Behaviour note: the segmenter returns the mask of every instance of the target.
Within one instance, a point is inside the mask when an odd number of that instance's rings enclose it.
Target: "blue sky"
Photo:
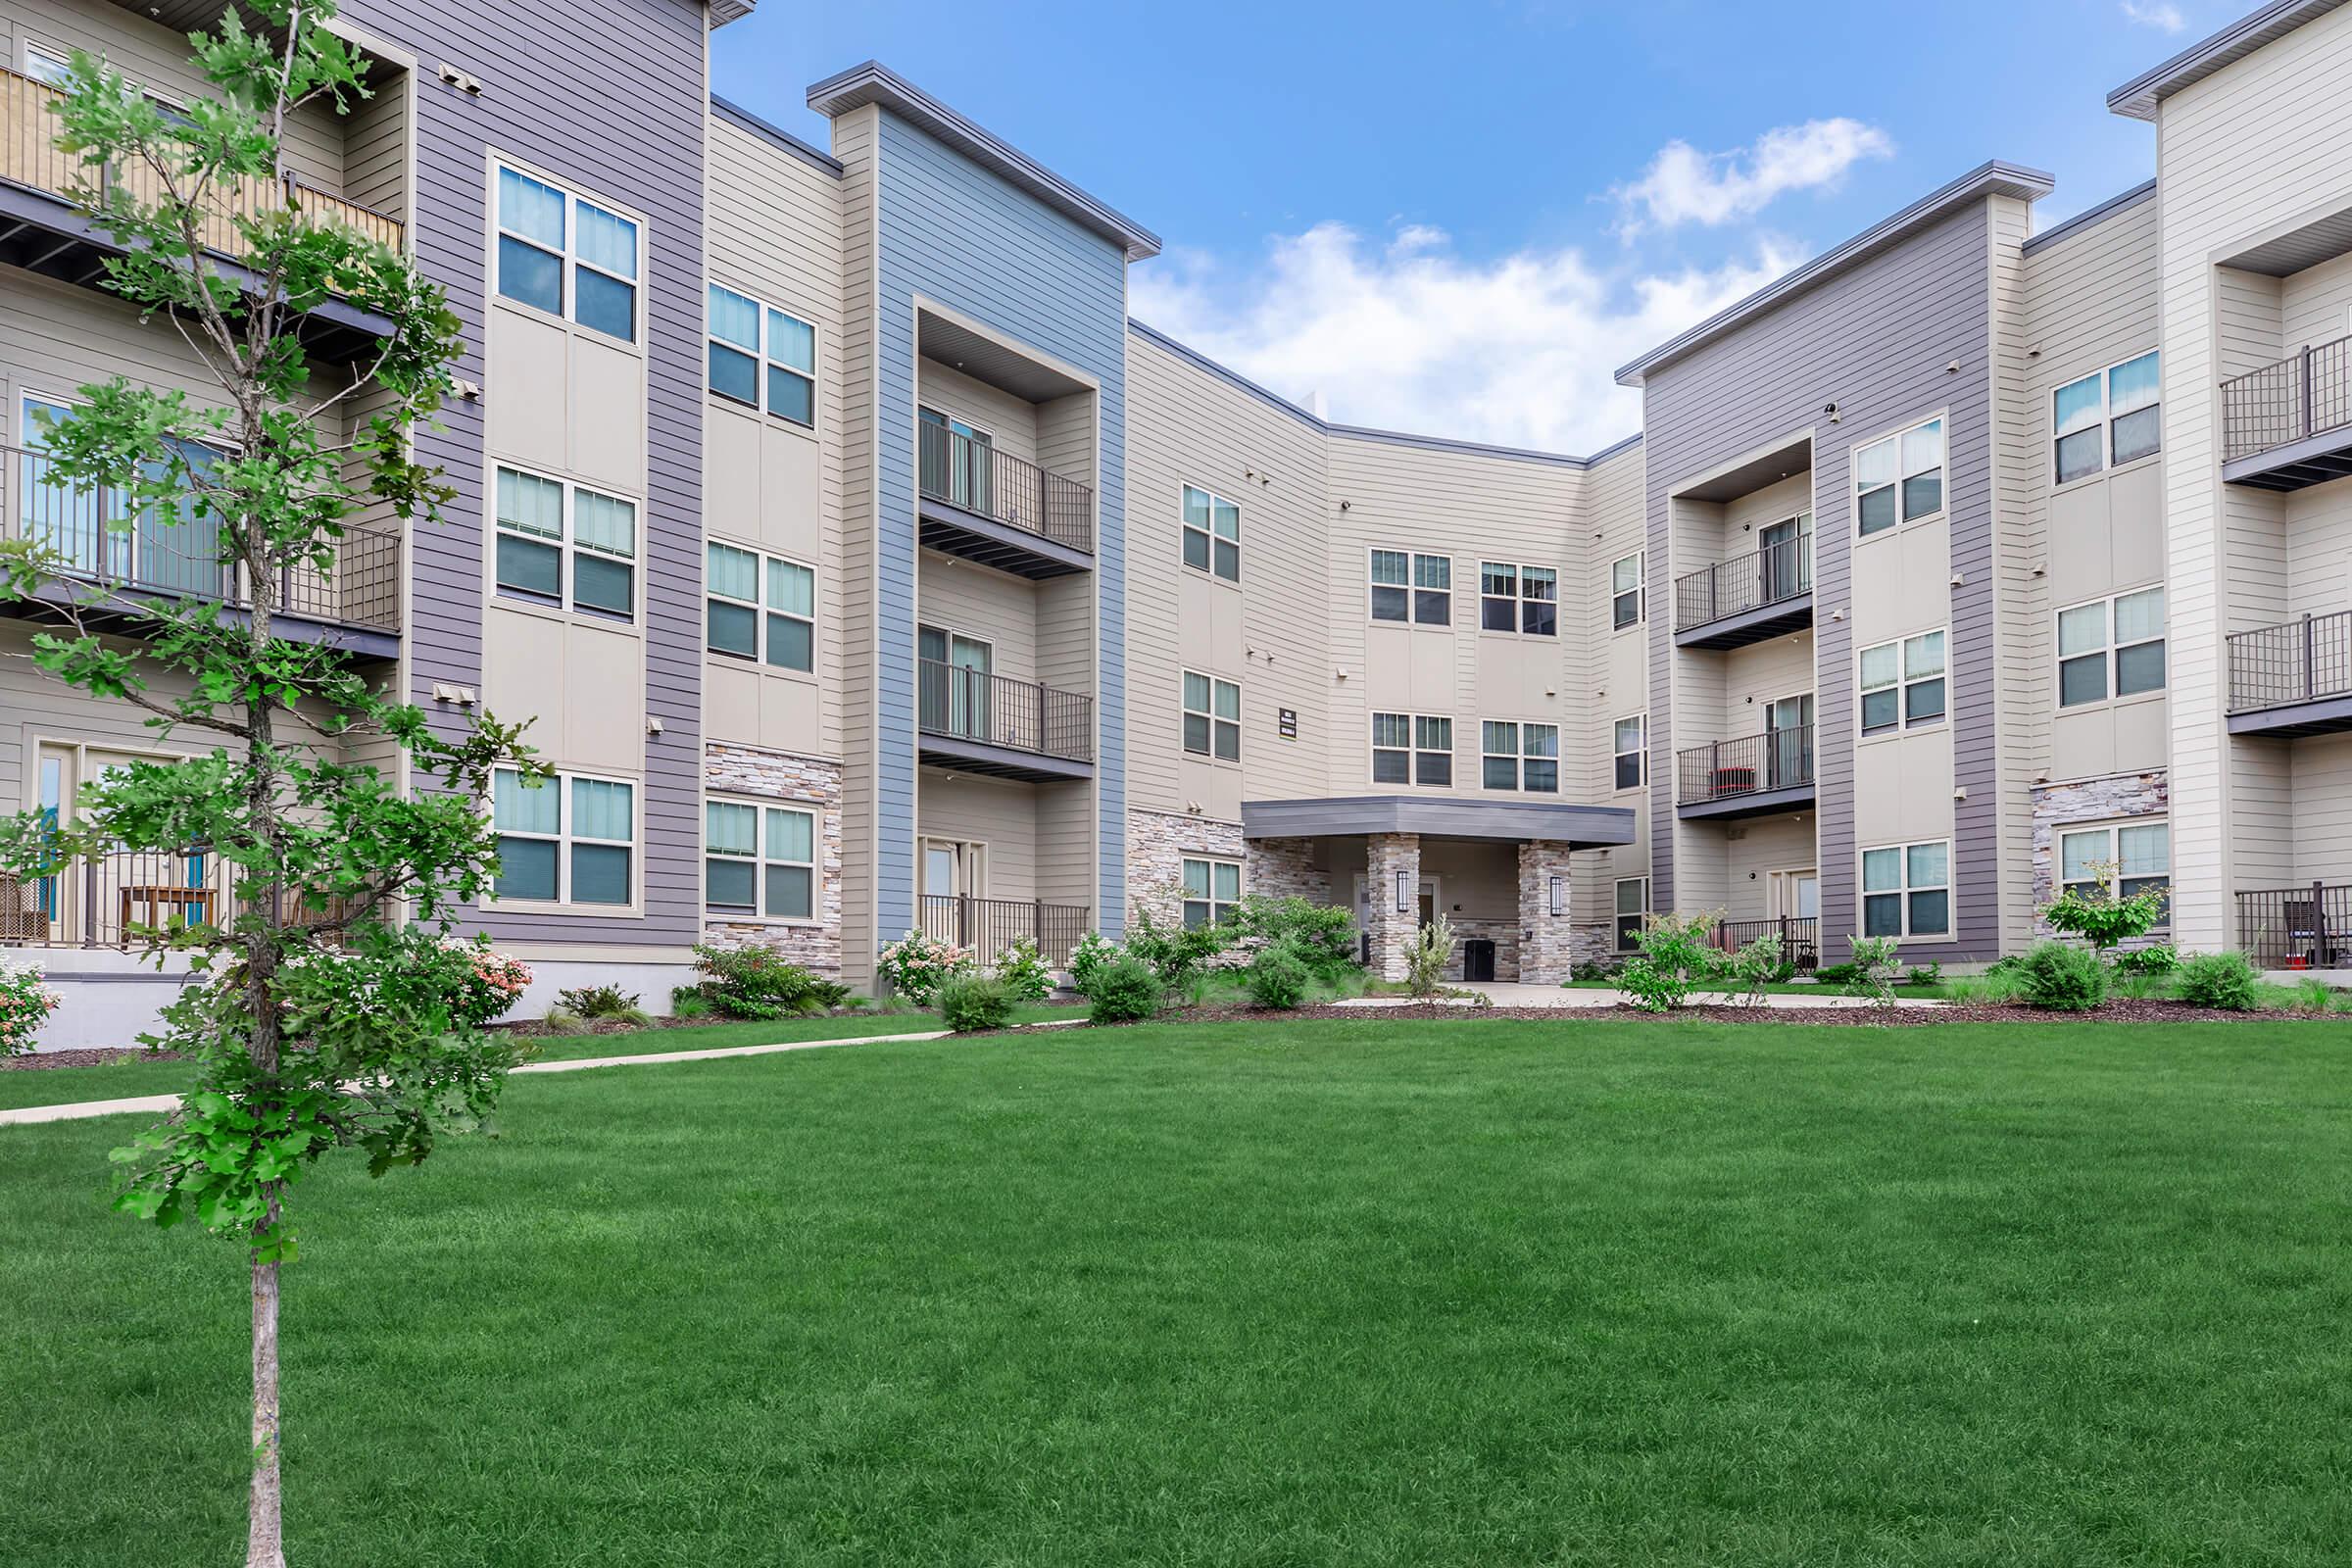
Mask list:
[[[714,37],[714,90],[822,146],[828,129],[804,104],[808,82],[874,57],[1162,236],[1168,251],[1131,272],[1133,313],[1298,399],[1318,391],[1339,419],[1581,453],[1634,430],[1639,401],[1608,382],[1615,364],[1990,156],[2051,171],[2059,186],[2037,212],[2044,225],[2145,178],[2153,169],[2153,128],[2107,113],[2106,91],[2236,16],[2252,0],[2016,0],[1968,6],[1485,0],[1451,6],[1202,1],[1180,8],[1061,1],[942,10],[893,1],[811,7],[772,0]]]

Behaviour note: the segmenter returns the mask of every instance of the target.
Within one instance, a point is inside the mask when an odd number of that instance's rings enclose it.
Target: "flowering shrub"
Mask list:
[[[1096,931],[1091,930],[1083,934],[1073,949],[1069,965],[1073,987],[1081,995],[1092,995],[1090,988],[1093,976],[1105,965],[1125,956],[1119,944]]]
[[[999,953],[993,966],[994,978],[1001,983],[1009,997],[1016,1002],[1040,1002],[1051,996],[1054,985],[1053,975],[1034,938],[1024,935],[1012,938]]]
[[[919,1006],[930,1005],[943,982],[972,967],[972,957],[968,951],[951,944],[935,942],[919,931],[910,930],[899,941],[883,947],[876,969],[895,994]]]
[[[30,1052],[38,1029],[63,1001],[59,993],[44,983],[38,965],[0,963],[0,1057]]]
[[[770,949],[757,944],[734,949],[706,944],[696,947],[696,970],[705,977],[698,988],[698,1000],[722,1015],[735,1019],[760,1020],[823,1013],[846,1004],[850,998],[849,987],[787,960]]]
[[[492,950],[486,938],[448,938],[442,944],[447,951],[465,955],[468,965],[460,972],[450,1003],[455,1019],[476,1028],[498,1019],[513,1008],[533,978],[527,962]]]

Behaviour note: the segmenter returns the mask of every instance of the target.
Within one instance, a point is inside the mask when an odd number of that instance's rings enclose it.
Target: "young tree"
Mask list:
[[[368,93],[346,43],[318,26],[328,7],[295,0],[245,0],[253,29],[232,6],[192,50],[215,94],[169,115],[101,61],[76,52],[57,114],[56,145],[78,156],[87,174],[74,198],[117,246],[105,282],[198,357],[216,385],[205,400],[118,380],[80,388],[81,406],[41,429],[45,484],[103,501],[106,527],[169,530],[242,585],[239,607],[124,592],[32,526],[0,548],[0,593],[41,599],[64,627],[35,636],[34,662],[71,686],[140,711],[156,732],[209,737],[208,755],[174,762],[134,762],[84,785],[69,824],[32,811],[0,823],[0,860],[23,875],[54,875],[74,861],[121,849],[218,860],[225,883],[199,920],[137,933],[153,954],[186,954],[196,973],[150,1041],[194,1057],[199,1081],[172,1115],[115,1155],[124,1172],[116,1206],[166,1227],[188,1218],[250,1249],[253,1378],[249,1565],[282,1564],[277,1345],[278,1268],[296,1252],[286,1195],[308,1164],[335,1148],[364,1147],[373,1173],[425,1158],[438,1135],[482,1126],[501,1090],[511,1055],[451,1008],[468,963],[441,938],[460,907],[491,888],[496,842],[478,807],[501,764],[543,780],[514,729],[482,716],[453,734],[436,734],[416,709],[376,695],[342,648],[279,636],[280,584],[297,572],[330,573],[349,519],[365,509],[409,522],[433,520],[451,493],[411,457],[410,429],[432,416],[447,390],[461,323],[403,255],[298,207],[302,192],[277,176],[287,116],[318,101],[344,112]],[[331,295],[389,323],[363,363],[338,377],[307,364],[297,329]],[[400,750],[438,787],[407,795],[359,758]]]
[[[2121,894],[2117,862],[2095,862],[2090,868],[2096,881],[2088,890],[2069,886],[2038,911],[2053,929],[2088,941],[2103,963],[2108,960],[2108,952],[2120,943],[2142,937],[2163,919],[2169,899],[2167,890],[2149,887],[2129,895]]]

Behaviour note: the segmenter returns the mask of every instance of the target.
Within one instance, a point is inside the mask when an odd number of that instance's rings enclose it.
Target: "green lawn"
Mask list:
[[[381,1184],[344,1164],[300,1191],[307,1252],[285,1283],[289,1556],[305,1565],[1168,1564],[2279,1564],[2339,1562],[2352,1531],[2351,1025],[1952,1025],[1891,1029],[1364,1018],[917,1043],[515,1080],[501,1141],[472,1140]],[[241,1544],[245,1299],[236,1249],[103,1214],[104,1154],[135,1122],[0,1129],[1,1562],[173,1567],[233,1561]]]

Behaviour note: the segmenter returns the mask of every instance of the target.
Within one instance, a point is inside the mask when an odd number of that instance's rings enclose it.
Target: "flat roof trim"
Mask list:
[[[2115,89],[2106,99],[2111,112],[2130,118],[2153,122],[2163,99],[2201,80],[2310,21],[2337,8],[2345,0],[2273,0]]]
[[[713,93],[710,100],[711,110],[722,119],[797,157],[837,179],[845,173],[845,168],[838,160],[738,105]]]
[[[2157,181],[2151,178],[2058,223],[2046,231],[2029,236],[2022,246],[2022,252],[2029,254],[2153,198],[2157,191]]]
[[[1631,808],[1555,803],[1391,795],[1335,797],[1242,803],[1244,838],[1352,837],[1376,834],[1414,834],[1431,837],[1492,840],[1565,842],[1579,848],[1614,847],[1634,842],[1634,813]]]

